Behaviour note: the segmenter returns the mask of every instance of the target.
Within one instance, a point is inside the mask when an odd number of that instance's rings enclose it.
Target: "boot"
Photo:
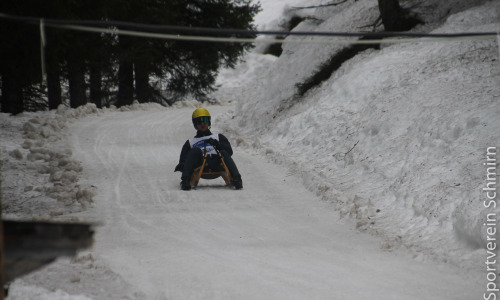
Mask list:
[[[241,176],[237,176],[239,177],[234,177],[231,181],[232,185],[234,186],[236,190],[242,189],[243,188]]]
[[[183,178],[185,179],[181,179],[181,189],[186,191],[191,190],[191,184],[189,178]]]

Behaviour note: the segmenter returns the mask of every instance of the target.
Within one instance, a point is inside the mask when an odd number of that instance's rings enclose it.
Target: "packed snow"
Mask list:
[[[498,208],[486,207],[487,163],[487,148],[500,147],[500,61],[500,39],[483,39],[389,44],[364,51],[345,63],[330,78],[298,98],[295,85],[311,75],[335,51],[347,45],[307,43],[312,37],[288,37],[280,57],[261,54],[266,45],[265,37],[235,70],[222,70],[218,80],[220,88],[214,95],[219,104],[205,106],[213,116],[213,131],[226,134],[235,149],[234,158],[243,176],[244,190],[236,191],[223,186],[223,180],[201,181],[198,189],[188,192],[179,190],[179,173],[173,173],[183,142],[195,133],[190,122],[191,112],[202,104],[186,100],[167,108],[154,104],[135,104],[130,107],[97,109],[91,104],[75,109],[61,107],[55,111],[0,116],[3,219],[95,222],[95,245],[72,258],[62,258],[40,270],[15,280],[10,286],[8,299],[397,299],[481,299],[498,280],[489,276],[487,244],[497,234],[489,234],[485,216],[499,213]],[[323,1],[265,1],[257,22],[262,30],[276,30],[295,13],[306,19],[294,30],[355,31],[376,21],[378,15],[376,1],[360,0],[320,9],[294,9],[295,6],[317,4]],[[471,32],[497,32],[500,28],[500,1],[483,1],[473,8],[468,1],[430,1],[416,10],[429,11],[427,24],[414,30],[438,33]]]

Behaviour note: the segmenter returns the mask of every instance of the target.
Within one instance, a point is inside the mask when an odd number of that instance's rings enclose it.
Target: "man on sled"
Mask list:
[[[208,111],[204,108],[197,108],[192,115],[192,121],[193,125],[197,131],[196,136],[186,141],[181,151],[179,163],[174,170],[182,172],[181,181],[181,190],[190,190],[192,186],[196,186],[200,178],[212,179],[217,177],[222,176],[226,183],[232,185],[236,189],[243,189],[241,176],[232,158],[233,150],[228,140],[223,134],[214,134],[210,131],[211,121],[211,117]]]

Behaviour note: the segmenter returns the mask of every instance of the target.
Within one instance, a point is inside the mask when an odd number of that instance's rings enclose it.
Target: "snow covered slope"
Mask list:
[[[81,183],[94,186],[96,190],[93,207],[81,213],[62,216],[58,219],[75,218],[98,221],[95,246],[72,260],[65,259],[16,281],[12,286],[10,299],[37,299],[40,294],[49,299],[312,299],[446,299],[471,299],[481,290],[477,274],[464,274],[454,267],[442,264],[424,263],[414,260],[405,251],[385,251],[380,249],[380,240],[344,224],[335,212],[334,207],[305,189],[298,178],[288,173],[288,169],[268,162],[259,155],[244,152],[238,147],[234,156],[243,176],[244,190],[229,190],[222,180],[201,181],[196,190],[186,192],[179,189],[179,173],[173,173],[183,141],[193,134],[190,118],[193,108],[181,108],[134,110],[126,112],[108,111],[98,115],[91,115],[70,125],[68,139],[74,150],[73,156],[85,166]],[[225,114],[230,106],[209,106],[209,110],[215,116]],[[219,129],[217,116],[214,120],[214,131]]]
[[[407,246],[418,256],[448,261],[467,268],[482,268],[485,240],[485,214],[492,211],[483,206],[486,171],[485,163],[487,147],[498,147],[500,139],[500,70],[498,42],[495,38],[484,40],[469,40],[407,43],[385,46],[380,50],[368,50],[348,61],[326,81],[303,97],[297,97],[295,85],[307,77],[341,45],[285,43],[280,58],[266,56],[267,62],[249,82],[240,77],[229,77],[234,86],[221,97],[241,103],[229,119],[227,129],[242,137],[247,145],[255,147],[274,161],[292,166],[293,173],[301,175],[308,188],[335,205],[341,216],[355,218],[357,228],[380,235],[386,240],[385,247]],[[331,9],[330,14],[315,12],[323,18],[320,25],[306,20],[296,30],[351,31],[377,17],[375,1],[356,1]],[[434,23],[434,33],[497,31],[500,26],[500,1],[490,1],[482,5],[451,15],[440,27]],[[255,68],[251,55],[243,66]]]

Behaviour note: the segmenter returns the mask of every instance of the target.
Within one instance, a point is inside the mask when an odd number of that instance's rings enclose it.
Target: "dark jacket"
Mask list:
[[[221,151],[226,151],[231,157],[233,153],[233,151],[229,141],[228,140],[224,135],[220,134],[219,135],[219,143],[218,150]],[[191,149],[191,146],[188,139],[183,146],[181,152],[179,162],[179,164],[184,164],[188,154]],[[204,131],[206,132],[197,131],[195,138],[198,138],[211,135],[214,134],[210,132],[210,130]]]

